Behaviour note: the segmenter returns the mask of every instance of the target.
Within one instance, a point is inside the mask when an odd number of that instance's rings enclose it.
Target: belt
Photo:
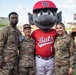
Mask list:
[[[53,55],[49,57],[41,57],[40,55],[36,55],[37,57],[45,60],[48,60],[54,57]]]

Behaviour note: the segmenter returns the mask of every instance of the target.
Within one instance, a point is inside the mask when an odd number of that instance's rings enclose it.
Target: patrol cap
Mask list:
[[[29,24],[24,24],[23,27],[23,29],[28,28],[32,29],[31,28],[31,25]]]

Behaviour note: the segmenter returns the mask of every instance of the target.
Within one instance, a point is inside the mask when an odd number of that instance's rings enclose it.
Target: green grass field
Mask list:
[[[76,75],[76,68],[75,66],[74,74],[72,75]]]

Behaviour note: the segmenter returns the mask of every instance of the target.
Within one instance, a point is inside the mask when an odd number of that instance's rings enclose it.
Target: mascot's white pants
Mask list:
[[[43,59],[36,56],[35,60],[36,58],[36,75],[53,75],[54,73],[54,57],[50,59],[46,60]]]

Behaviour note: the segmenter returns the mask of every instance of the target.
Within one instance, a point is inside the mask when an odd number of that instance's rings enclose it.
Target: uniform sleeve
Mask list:
[[[6,40],[7,34],[7,32],[5,28],[4,28],[0,30],[0,61],[2,61],[3,54],[3,50],[4,44]]]
[[[74,68],[75,66],[75,52],[76,52],[74,39],[72,38],[71,37],[70,44],[70,67]]]
[[[18,29],[17,29],[19,37],[21,35],[22,35],[21,31]]]
[[[20,30],[18,28],[18,42],[19,44],[22,40],[23,38],[23,36]]]

